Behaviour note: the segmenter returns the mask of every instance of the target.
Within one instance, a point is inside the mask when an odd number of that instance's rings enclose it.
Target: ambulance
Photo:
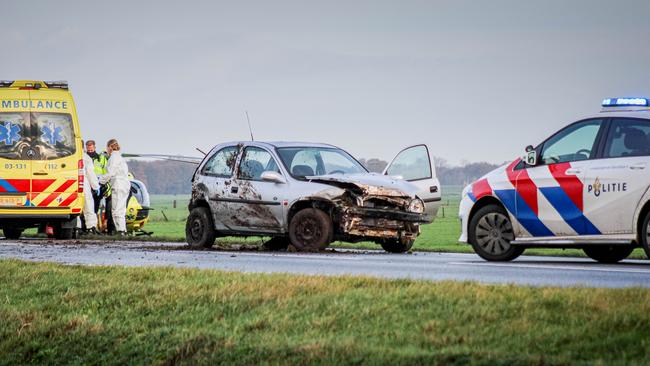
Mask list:
[[[613,263],[627,258],[635,248],[642,247],[650,257],[650,99],[637,97],[603,99],[601,111],[569,124],[536,146],[527,146],[525,155],[491,172],[469,185],[463,190],[459,213],[462,229],[460,241],[470,243],[477,254],[488,261],[511,261],[531,247],[582,249],[588,257],[600,262]]]
[[[17,80],[13,81],[0,81],[0,226],[6,238],[17,239],[25,229],[45,225],[51,227],[55,238],[64,239],[72,238],[77,219],[83,208],[83,154],[80,130],[74,103],[67,82]]]

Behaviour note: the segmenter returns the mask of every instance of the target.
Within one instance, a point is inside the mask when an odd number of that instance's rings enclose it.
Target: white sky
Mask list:
[[[350,1],[170,2],[104,1],[0,1],[3,29],[1,38],[4,51],[0,55],[0,79],[68,80],[75,99],[85,139],[94,138],[101,144],[115,136],[127,152],[197,155],[194,148],[208,149],[217,143],[248,138],[244,112],[248,109],[257,140],[297,140],[327,142],[343,147],[357,157],[390,159],[402,146],[426,141],[434,154],[457,164],[462,160],[501,162],[522,154],[524,146],[537,143],[572,120],[598,111],[602,98],[616,96],[650,96],[650,1]]]

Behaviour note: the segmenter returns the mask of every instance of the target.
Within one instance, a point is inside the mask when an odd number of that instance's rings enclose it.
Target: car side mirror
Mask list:
[[[286,183],[284,177],[280,174],[274,171],[265,171],[261,174],[261,178],[263,181],[277,183]]]
[[[537,154],[536,150],[531,146],[533,145],[530,145],[526,147],[526,153],[524,157],[524,161],[526,165],[535,166],[537,163]]]

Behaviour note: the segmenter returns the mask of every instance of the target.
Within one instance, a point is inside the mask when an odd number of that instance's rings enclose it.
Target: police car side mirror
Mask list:
[[[286,183],[284,177],[280,174],[274,171],[265,171],[261,174],[261,178],[263,181],[277,183]]]
[[[534,166],[537,164],[537,153],[531,145],[530,145],[526,147],[526,153],[524,157],[524,161],[527,165]]]

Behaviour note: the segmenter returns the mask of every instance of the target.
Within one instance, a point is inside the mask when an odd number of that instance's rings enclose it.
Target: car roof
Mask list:
[[[596,118],[604,118],[602,117],[613,118],[620,117],[633,118],[650,119],[650,109],[646,108],[633,110],[634,109],[626,110],[618,110],[611,108],[604,108],[600,113],[592,115],[591,117]]]
[[[279,148],[288,147],[311,147],[334,148],[339,148],[330,144],[309,142],[289,141],[232,141],[221,144],[222,145],[234,145],[241,144],[262,146],[269,147]]]

